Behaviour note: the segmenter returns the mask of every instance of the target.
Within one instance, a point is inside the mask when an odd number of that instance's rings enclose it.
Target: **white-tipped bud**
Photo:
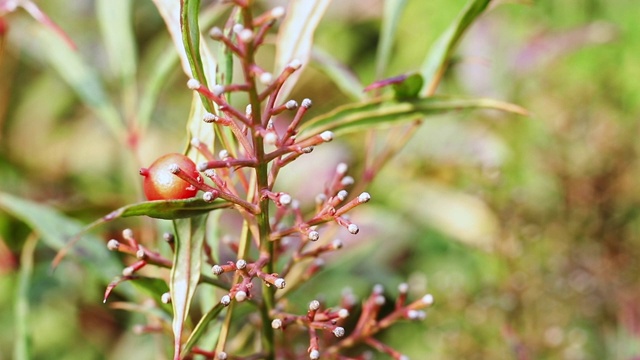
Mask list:
[[[118,249],[120,246],[120,242],[114,239],[112,239],[108,241],[107,246],[108,250],[113,251],[118,250]]]
[[[248,104],[245,108],[245,113],[247,117],[248,117],[252,115],[252,109],[251,104]]]
[[[319,232],[312,230],[307,235],[308,239],[311,241],[317,241],[319,238]]]
[[[214,95],[219,96],[223,94],[224,92],[224,86],[222,85],[217,84],[213,86],[211,90]]]
[[[398,285],[398,291],[403,294],[405,294],[407,293],[409,289],[409,285],[406,283],[402,283]]]
[[[244,29],[238,33],[238,39],[244,43],[246,44],[247,43],[251,42],[254,36],[254,34],[252,30],[248,29]]]
[[[433,304],[434,300],[433,295],[429,294],[427,294],[423,296],[421,300],[425,305],[429,305]]]
[[[161,302],[165,304],[169,304],[171,301],[171,294],[168,292],[166,292],[161,295]]]
[[[180,172],[180,168],[178,164],[177,164],[174,163],[169,165],[168,169],[171,173],[176,174],[179,172]]]
[[[235,23],[232,29],[234,33],[238,34],[239,33],[245,29],[243,25],[239,23]]]
[[[279,196],[278,201],[283,205],[289,205],[292,201],[292,197],[288,194],[284,193]]]
[[[375,297],[374,301],[376,305],[381,306],[385,304],[386,300],[384,296],[380,295],[379,295]]]
[[[270,11],[272,17],[277,18],[282,17],[285,13],[285,8],[281,6],[278,6],[274,8]]]
[[[194,79],[189,79],[187,83],[187,87],[192,90],[197,90],[199,87],[200,89],[201,84],[198,80]]]
[[[327,199],[326,195],[323,193],[319,193],[321,194],[316,195],[315,199],[315,203],[318,205],[320,205],[324,203]]]
[[[404,355],[400,355],[399,360],[410,360],[410,358],[408,356]]]
[[[419,316],[419,312],[420,311],[411,309],[412,310],[407,311],[406,316],[409,320],[417,320]]]
[[[355,182],[354,178],[351,176],[344,176],[341,181],[341,185],[345,186],[349,186],[354,184]]]
[[[317,300],[312,300],[309,304],[309,310],[312,311],[317,311],[320,307],[320,302]]]
[[[309,358],[312,360],[316,360],[320,358],[320,352],[316,349],[312,350],[311,350],[309,354]]]
[[[378,295],[383,293],[384,291],[384,286],[381,284],[375,284],[372,290],[373,293]]]
[[[307,154],[311,153],[314,149],[314,147],[312,146],[308,146],[310,147],[306,147],[301,150],[303,154]]]
[[[332,141],[334,136],[333,132],[329,131],[325,131],[321,133],[320,136],[321,137],[323,141],[328,142]]]
[[[297,59],[294,59],[286,66],[294,70],[299,70],[302,65],[301,61]]]
[[[221,39],[223,37],[223,33],[221,29],[218,27],[214,27],[209,31],[209,35],[212,39],[217,40]]]
[[[237,260],[236,265],[235,263],[237,269],[245,269],[247,265],[247,264],[246,260],[242,259],[238,259],[240,260]]]
[[[263,138],[264,139],[264,143],[268,145],[274,145],[277,143],[278,137],[275,132],[270,131],[266,133]]]
[[[223,160],[224,160],[230,157],[229,152],[227,150],[223,149],[218,154],[219,158]]]
[[[217,354],[217,359],[220,360],[226,360],[228,357],[227,353],[223,351],[222,351]]]
[[[304,99],[303,99],[301,104],[302,106],[303,107],[309,109],[313,104],[311,100],[307,98],[306,98]]]
[[[220,301],[224,306],[228,306],[230,304],[231,300],[230,296],[229,295],[224,295],[221,299]]]
[[[299,209],[300,205],[300,202],[299,201],[294,199],[295,200],[292,200],[291,204],[291,208],[295,209]]]
[[[357,225],[352,223],[353,224],[348,225],[348,231],[352,234],[357,234],[359,231],[359,229]]]
[[[204,171],[206,170],[208,166],[208,162],[202,162],[197,165],[197,170],[200,171]]]
[[[342,240],[338,239],[334,239],[332,242],[332,247],[335,249],[341,249],[343,247],[343,243]]]
[[[358,197],[358,202],[360,203],[364,203],[368,202],[371,198],[370,194],[367,192],[362,192]]]
[[[342,327],[337,326],[332,332],[337,338],[343,337],[345,334],[345,329]]]
[[[212,192],[208,191],[206,192],[204,192],[202,196],[203,200],[207,202],[210,202],[214,200],[214,194]]]
[[[348,165],[345,163],[339,163],[336,167],[336,173],[341,174],[341,175],[346,173],[348,170]]]
[[[203,119],[204,122],[209,123],[217,122],[219,119],[219,117],[212,113],[208,112],[204,114]]]
[[[348,310],[343,308],[338,311],[338,317],[342,319],[346,319],[349,315],[349,311]]]
[[[273,76],[272,74],[268,72],[263,72],[259,77],[259,81],[264,85],[268,85],[272,84],[273,80]]]
[[[224,272],[223,268],[219,265],[218,266],[217,264],[212,266],[212,273],[215,275],[220,275]]]
[[[243,302],[247,297],[247,293],[244,291],[238,291],[235,295],[235,300],[239,302]]]
[[[199,147],[201,145],[201,141],[197,138],[195,137],[193,138],[192,138],[190,142],[191,146],[195,147]]]
[[[293,100],[290,100],[285,103],[285,108],[289,110],[297,109],[298,107],[299,106],[297,101]]]
[[[337,197],[340,201],[344,201],[348,195],[348,192],[345,190],[341,190],[337,193]]]
[[[144,259],[146,256],[144,249],[140,246],[140,247],[136,252],[136,258],[139,259]]]
[[[204,174],[208,177],[212,178],[216,176],[216,174],[215,170],[211,169],[208,169],[204,171]]]
[[[282,289],[286,286],[286,283],[284,279],[283,278],[279,278],[274,281],[274,284],[277,288]]]
[[[125,277],[133,275],[134,271],[134,268],[132,267],[125,267],[122,271],[123,276],[125,276]]]
[[[122,233],[123,238],[128,239],[126,240],[133,239],[133,231],[129,228],[127,228],[123,230]]]
[[[283,326],[281,319],[275,318],[271,323],[272,328],[274,329],[278,329],[282,328],[282,324]]]

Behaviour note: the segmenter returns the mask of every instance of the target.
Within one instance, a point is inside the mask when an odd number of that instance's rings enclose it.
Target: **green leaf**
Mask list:
[[[88,66],[81,57],[79,53],[69,48],[60,37],[43,28],[39,27],[35,33],[34,37],[36,49],[33,49],[35,57],[42,57],[58,72],[65,82],[69,84],[84,103],[95,112],[117,139],[124,141],[126,130],[119,113],[108,97],[98,76],[93,69]]]
[[[0,192],[0,208],[24,222],[37,232],[42,238],[45,244],[56,250],[64,250],[68,245],[70,240],[83,231],[83,226],[77,221],[67,217],[50,207]],[[109,282],[114,274],[120,273],[122,265],[107,249],[103,241],[96,236],[86,235],[87,241],[80,246],[74,248],[74,254],[91,270],[96,272],[105,282]]]
[[[130,84],[134,82],[136,73],[137,63],[135,39],[132,26],[132,2],[128,0],[98,0],[96,4],[97,15],[98,21],[113,73],[121,79],[126,84]]]
[[[392,46],[393,42],[401,15],[406,5],[407,1],[405,0],[385,0],[384,6],[381,31],[380,34],[380,42],[377,49],[376,62],[376,79],[379,79],[383,77],[392,53]]]
[[[174,220],[175,234],[176,234],[173,264],[170,280],[170,290],[174,317],[172,326],[174,335],[174,360],[179,360],[181,356],[182,341],[182,337],[184,330],[184,323],[188,315],[191,302],[200,278],[204,240],[206,231],[206,215],[201,216]]]
[[[205,334],[208,327],[209,323],[217,317],[224,307],[219,301],[218,303],[211,308],[200,320],[190,335],[185,344],[183,350],[183,354],[188,354],[193,347],[204,334]]]
[[[416,99],[419,93],[422,88],[424,82],[422,76],[419,74],[411,74],[401,82],[392,84],[394,91],[394,95],[395,99],[400,100],[407,100]]]
[[[29,322],[28,316],[29,314],[29,290],[31,286],[31,277],[33,272],[34,256],[35,251],[38,240],[38,235],[32,234],[26,241],[23,246],[20,258],[20,268],[19,273],[18,288],[16,292],[15,309],[15,328],[14,359],[19,360],[27,360],[31,358],[30,353],[31,345],[31,338],[28,326]]]
[[[191,69],[192,77],[200,82],[203,86],[208,87],[207,77],[206,77],[200,49],[200,34],[198,17],[200,9],[200,0],[184,0],[181,11],[181,21],[182,27],[181,32],[187,58]],[[214,113],[214,109],[212,101],[208,99],[203,95],[199,95],[202,103],[208,112]],[[201,123],[202,118],[198,119]]]
[[[311,54],[314,33],[331,0],[307,0],[305,1],[290,1],[286,13],[285,17],[280,27],[276,41],[275,76],[278,76],[291,61],[295,59],[302,63],[302,68],[293,73],[288,79],[282,87],[279,93],[279,98],[286,100],[308,62],[310,58]]]
[[[301,126],[299,138],[304,139],[326,131],[332,131],[336,134],[340,134],[368,129],[374,127],[381,127],[393,125],[415,120],[426,115],[454,111],[473,109],[495,109],[523,115],[527,114],[526,110],[516,105],[491,99],[433,96],[425,98],[396,102],[381,98],[354,104],[350,104],[337,108],[333,111],[314,118]]]
[[[355,74],[342,63],[335,59],[331,54],[316,47],[314,47],[312,51],[312,57],[317,67],[327,75],[338,87],[342,92],[353,100],[362,100],[365,98],[364,93],[364,88]]]
[[[452,53],[459,43],[464,33],[475,20],[484,12],[491,0],[470,0],[462,11],[451,25],[436,41],[429,50],[421,69],[421,73],[427,85],[423,92],[424,95],[431,95],[435,92],[435,88],[441,77],[442,72],[444,71]]]
[[[117,218],[137,216],[147,216],[160,219],[177,219],[197,216],[214,210],[231,207],[232,204],[221,199],[217,199],[211,202],[207,202],[200,198],[192,198],[181,200],[162,200],[150,201],[127,205],[112,212],[100,219],[99,222],[111,221]]]

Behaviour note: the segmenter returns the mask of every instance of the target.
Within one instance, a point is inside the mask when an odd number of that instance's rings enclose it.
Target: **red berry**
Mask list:
[[[140,169],[140,173],[144,178],[143,186],[145,194],[148,200],[160,200],[183,199],[194,197],[198,190],[192,185],[179,177],[170,170],[172,165],[177,165],[184,174],[194,178],[201,182],[201,177],[193,161],[184,155],[176,153],[170,153],[159,158],[148,168],[144,168]]]

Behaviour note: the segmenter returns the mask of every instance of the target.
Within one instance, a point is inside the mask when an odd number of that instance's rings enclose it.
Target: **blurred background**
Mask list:
[[[532,113],[529,117],[486,111],[462,112],[428,118],[419,131],[370,186],[373,201],[353,213],[363,230],[356,240],[349,239],[345,251],[329,259],[327,270],[298,290],[301,305],[319,293],[331,303],[345,286],[365,297],[373,284],[383,283],[391,300],[399,283],[408,281],[413,298],[430,291],[437,301],[423,323],[402,323],[381,334],[382,340],[414,359],[640,359],[640,165],[637,160],[640,112],[640,28],[637,24],[640,5],[636,0],[543,0],[535,1],[498,1],[473,25],[457,51],[438,93],[493,98],[521,105]],[[192,98],[177,60],[165,56],[172,45],[163,22],[152,1],[134,1],[130,24],[105,21],[94,1],[41,0],[36,3],[73,39],[84,63],[65,73],[59,46],[66,46],[21,9],[1,18],[7,25],[0,48],[0,192],[37,202],[86,224],[116,208],[142,199],[138,169],[163,153],[183,151],[187,140],[185,125]],[[103,288],[118,272],[116,256],[104,250],[104,263],[73,258],[49,273],[56,246],[40,239],[26,220],[0,204],[0,359],[11,359],[16,338],[27,329],[33,359],[154,359],[169,344],[156,336],[133,334],[134,325],[144,322],[144,317],[102,304]],[[334,2],[316,33],[316,46],[348,65],[364,85],[375,81],[375,60],[383,5],[381,1]],[[465,0],[409,0],[400,21],[392,56],[385,78],[418,70],[431,44],[465,6]],[[350,101],[320,67],[311,64],[291,95],[295,99],[312,98],[314,116]],[[349,162],[357,179],[365,158],[361,135],[352,135],[317,150],[319,162],[331,168],[339,161]],[[104,34],[106,29],[130,28],[135,40],[129,53],[137,54],[137,66],[128,70],[116,64]],[[103,226],[93,235],[104,242],[127,225],[142,233],[155,222],[138,218]],[[292,194],[305,194],[304,163],[299,170],[287,173],[286,186]],[[114,137],[105,118],[124,118],[132,135],[123,143]],[[260,55],[266,67],[274,53],[268,47]]]

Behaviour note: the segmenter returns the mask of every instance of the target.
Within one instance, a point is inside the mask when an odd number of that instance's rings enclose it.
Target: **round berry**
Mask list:
[[[176,164],[180,171],[200,182],[202,181],[200,176],[193,161],[184,155],[176,153],[170,153],[159,158],[148,168],[141,168],[140,173],[144,178],[143,186],[145,194],[148,200],[160,200],[183,199],[194,197],[199,190],[195,187],[179,177],[175,173]]]

